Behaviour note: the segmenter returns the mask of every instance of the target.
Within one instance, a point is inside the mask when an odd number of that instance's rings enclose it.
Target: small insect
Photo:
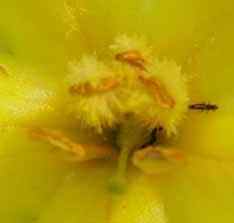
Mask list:
[[[218,106],[216,104],[202,103],[199,103],[195,104],[189,105],[189,109],[193,110],[208,111],[214,111],[218,109]]]
[[[115,55],[115,59],[121,62],[127,63],[132,66],[135,67],[139,68],[141,70],[146,71],[146,67],[145,66],[147,62],[146,61],[140,52],[136,50],[130,50],[128,51],[122,52]]]

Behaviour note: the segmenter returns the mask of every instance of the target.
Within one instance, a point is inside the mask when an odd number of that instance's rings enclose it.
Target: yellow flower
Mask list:
[[[232,60],[234,47],[232,25],[234,18],[233,1],[172,0],[160,1],[148,0],[111,1],[89,0],[59,0],[35,2],[29,1],[4,0],[0,9],[1,14],[0,57],[1,100],[0,119],[1,123],[0,148],[0,174],[1,178],[0,191],[0,220],[5,223],[28,222],[59,222],[64,223],[83,222],[88,223],[123,222],[144,223],[185,222],[232,222],[234,209],[232,199],[234,191],[233,157],[234,153],[233,132],[234,125],[233,80],[234,67]],[[67,152],[53,148],[50,144],[30,138],[26,132],[27,128],[37,126],[62,130],[75,141],[82,143],[103,143],[107,139],[100,139],[98,134],[91,134],[89,130],[80,131],[73,117],[66,111],[70,97],[67,87],[68,64],[74,61],[80,61],[82,56],[95,54],[105,64],[109,65],[106,59],[111,54],[120,50],[112,41],[120,34],[131,36],[142,36],[154,49],[145,51],[146,57],[151,57],[153,50],[160,61],[171,61],[181,67],[181,72],[189,75],[187,82],[190,102],[197,103],[213,103],[218,105],[218,110],[209,112],[189,111],[177,128],[177,137],[168,143],[185,154],[186,159],[164,172],[154,175],[148,175],[130,166],[127,174],[128,182],[125,193],[116,196],[108,191],[108,184],[115,171],[115,161],[91,161],[81,164],[71,161],[72,157]],[[115,124],[115,114],[107,126]],[[131,43],[144,51],[145,44],[139,45]],[[165,166],[158,162],[159,169]]]

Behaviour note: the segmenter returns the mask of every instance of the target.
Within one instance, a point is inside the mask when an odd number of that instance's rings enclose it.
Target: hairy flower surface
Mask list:
[[[70,94],[73,94],[72,100],[70,103],[70,109],[78,120],[81,125],[95,128],[98,132],[102,132],[103,128],[110,128],[117,124],[120,115],[124,105],[117,96],[119,89],[120,80],[116,73],[103,63],[99,61],[95,56],[85,56],[77,63],[70,64],[70,72],[68,76],[68,82],[70,86]]]

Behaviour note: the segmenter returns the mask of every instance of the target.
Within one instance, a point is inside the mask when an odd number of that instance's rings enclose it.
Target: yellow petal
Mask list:
[[[163,223],[167,222],[167,219],[163,202],[161,197],[159,193],[154,187],[148,180],[147,177],[140,175],[142,176],[134,176],[130,184],[126,193],[122,195],[117,195],[117,197],[113,197],[110,218],[110,223],[144,223]]]

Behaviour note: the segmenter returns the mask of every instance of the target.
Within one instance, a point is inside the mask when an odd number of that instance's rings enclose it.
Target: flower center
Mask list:
[[[85,128],[89,128],[93,133],[97,133],[103,138],[107,137],[106,133],[111,132],[115,134],[112,145],[83,145],[72,141],[62,133],[46,130],[33,130],[33,135],[45,140],[53,145],[76,155],[78,161],[84,161],[97,158],[116,157],[116,152],[110,152],[111,147],[117,147],[118,151],[118,161],[117,172],[111,183],[111,190],[120,192],[124,187],[126,169],[130,156],[134,165],[145,172],[151,174],[161,173],[168,169],[183,158],[182,153],[178,150],[169,146],[171,138],[178,134],[178,130],[181,123],[186,116],[187,110],[215,110],[219,107],[215,105],[205,103],[189,104],[189,93],[187,87],[187,75],[181,72],[181,68],[172,60],[167,59],[159,60],[153,51],[153,47],[141,38],[123,35],[117,37],[112,45],[107,48],[109,57],[102,61],[95,55],[84,55],[79,62],[69,63],[69,72],[67,76],[69,99],[68,109],[71,113],[72,118]]]
[[[142,38],[130,37],[124,35],[116,38],[113,44],[108,48],[110,57],[105,60],[105,63],[96,57],[91,55],[85,56],[73,66],[72,66],[68,75],[69,85],[72,100],[71,107],[78,121],[102,134],[107,130],[111,130],[115,129],[116,135],[116,144],[119,150],[119,155],[117,173],[112,183],[113,188],[121,188],[118,186],[123,184],[129,155],[133,153],[133,163],[142,169],[142,165],[148,156],[161,161],[169,159],[167,156],[173,156],[177,159],[179,155],[175,153],[170,153],[165,150],[161,153],[157,143],[144,147],[149,140],[155,129],[163,129],[164,135],[168,138],[175,134],[187,111],[189,98],[187,88],[186,75],[181,73],[181,69],[174,61],[166,59],[159,60],[152,50],[152,46],[148,45]]]

